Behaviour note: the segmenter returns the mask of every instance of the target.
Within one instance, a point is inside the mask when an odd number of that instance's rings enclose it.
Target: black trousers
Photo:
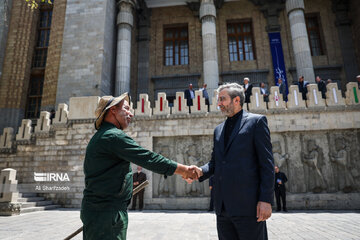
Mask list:
[[[275,188],[275,194],[276,198],[277,210],[280,211],[281,209],[281,205],[283,206],[283,210],[287,210],[286,207],[286,192],[285,188]],[[281,203],[282,200],[282,205]]]
[[[256,216],[248,217],[250,216],[239,216],[233,217],[229,216],[224,210],[220,215],[217,215],[217,226],[218,236],[219,240],[268,240],[266,223],[265,221],[261,222],[257,222]]]
[[[132,210],[135,210],[136,208],[136,203],[138,196],[139,198],[139,209],[142,210],[143,208],[143,207],[144,191],[141,191],[137,193],[138,194],[133,195],[132,204]]]

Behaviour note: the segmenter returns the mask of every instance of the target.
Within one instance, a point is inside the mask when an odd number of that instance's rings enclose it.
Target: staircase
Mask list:
[[[18,202],[22,204],[20,212],[20,214],[38,211],[41,211],[55,209],[61,207],[60,205],[54,205],[52,201],[47,200],[46,201],[44,197],[40,197],[35,193],[19,193]]]

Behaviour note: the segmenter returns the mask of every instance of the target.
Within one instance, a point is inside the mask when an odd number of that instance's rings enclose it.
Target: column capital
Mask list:
[[[285,5],[283,0],[278,0],[271,3],[266,3],[261,6],[260,9],[264,15],[267,21],[266,31],[269,32],[280,32],[281,28],[279,21],[279,13],[285,9]]]
[[[293,11],[296,10],[300,10],[304,11],[305,7],[304,5],[304,1],[302,0],[286,0],[286,8],[287,14],[289,14]]]
[[[335,13],[336,17],[335,25],[337,26],[346,25],[351,25],[352,23],[352,22],[348,15],[349,9],[349,1],[347,0],[332,0],[332,11]]]
[[[203,18],[207,16],[211,16],[215,18],[216,18],[216,9],[213,1],[211,0],[201,0],[200,9],[199,17],[201,21],[202,17]]]
[[[119,10],[117,18],[117,25],[123,24],[127,24],[133,27],[133,9],[135,8],[137,1],[129,0],[118,0],[117,5]]]

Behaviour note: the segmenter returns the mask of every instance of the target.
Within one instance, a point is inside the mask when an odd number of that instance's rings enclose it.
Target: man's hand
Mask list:
[[[139,185],[139,184],[138,180],[137,182],[134,182],[133,185],[135,186]]]
[[[194,170],[196,173],[197,174],[197,178],[193,179],[188,178],[184,178],[186,182],[187,180],[188,184],[191,184],[194,180],[199,178],[199,177],[203,176],[202,169],[194,165],[191,165],[190,168]]]
[[[178,164],[176,171],[175,169],[175,174],[181,175],[183,179],[192,179],[190,180],[198,179],[197,169],[196,171],[195,167],[197,166],[187,166],[182,164]]]
[[[272,211],[271,204],[266,202],[261,202],[260,200],[257,205],[257,222],[265,221],[269,218],[270,218]]]

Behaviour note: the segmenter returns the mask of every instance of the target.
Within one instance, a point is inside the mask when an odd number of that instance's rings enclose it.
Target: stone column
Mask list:
[[[203,61],[203,73],[204,81],[207,85],[207,90],[209,94],[209,99],[212,99],[213,94],[214,90],[218,88],[219,78],[218,61],[217,54],[216,31],[216,25],[215,21],[216,17],[216,9],[213,0],[201,0],[200,11],[199,17],[202,24]]]
[[[315,77],[310,48],[305,21],[304,12],[304,0],[286,0],[286,8],[290,24],[291,32],[293,47],[295,58],[297,73],[298,76],[304,75],[306,81],[311,82],[315,82]]]
[[[117,43],[116,70],[115,95],[115,97],[125,92],[130,92],[130,75],[131,53],[131,39],[133,23],[133,12],[134,2],[131,0],[120,0],[118,2],[119,12],[117,18],[117,26],[118,30]]]
[[[359,69],[358,67],[354,44],[353,39],[352,28],[352,24],[351,20],[348,16],[349,8],[349,0],[343,0],[339,1],[337,0],[332,0],[332,4],[333,11],[336,16],[336,20],[335,24],[338,30],[341,51],[343,59],[343,64],[346,77],[346,81],[342,85],[344,90],[346,82],[356,81],[356,77],[359,73]]]
[[[147,6],[145,0],[141,0],[139,3],[140,7],[138,11],[137,17],[138,21],[138,35],[137,39],[138,43],[138,78],[136,98],[142,93],[149,94],[149,54],[150,28],[150,24],[151,10]]]

